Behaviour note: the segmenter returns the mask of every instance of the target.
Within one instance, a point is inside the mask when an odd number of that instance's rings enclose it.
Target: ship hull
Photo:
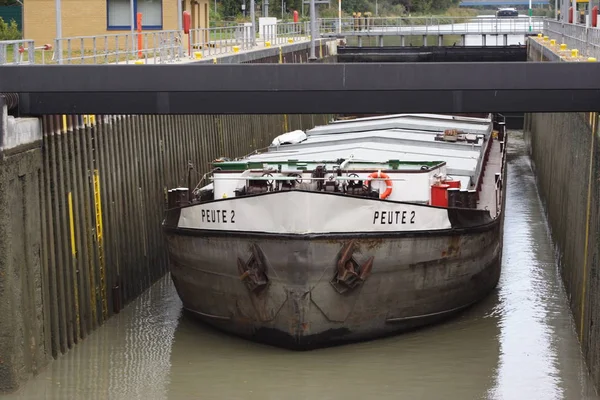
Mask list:
[[[238,232],[216,232],[197,230],[166,229],[172,279],[185,308],[204,321],[222,330],[257,341],[293,349],[306,349],[348,342],[366,340],[413,329],[440,321],[479,301],[495,288],[499,280],[502,248],[502,213],[498,218],[482,226],[438,232],[421,231],[377,234],[323,234],[310,236],[286,237],[274,234],[246,234]],[[267,283],[257,287],[242,279],[245,266],[262,266]],[[347,284],[340,282],[339,262],[353,264],[361,278]]]

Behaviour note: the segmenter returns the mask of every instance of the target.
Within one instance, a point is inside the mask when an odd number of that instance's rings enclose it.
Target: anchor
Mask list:
[[[269,280],[266,274],[266,266],[264,254],[257,244],[253,244],[251,247],[251,257],[245,262],[240,258],[237,259],[238,266],[238,270],[240,274],[240,280],[244,282],[248,289],[253,292],[259,292],[268,285]]]
[[[355,288],[366,280],[370,273],[373,266],[374,257],[370,257],[367,261],[360,265],[353,255],[356,249],[355,246],[355,241],[351,241],[342,247],[340,252],[335,275],[330,282],[333,287],[341,294]]]

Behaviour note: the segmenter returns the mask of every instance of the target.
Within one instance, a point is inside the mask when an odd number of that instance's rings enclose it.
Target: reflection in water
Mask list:
[[[549,230],[521,133],[513,132],[509,142],[510,153],[509,158],[503,263],[503,272],[499,286],[499,302],[495,308],[495,313],[501,316],[501,359],[495,387],[490,391],[491,397],[505,399],[519,398],[560,399],[595,398],[580,352],[571,315],[558,270]]]
[[[528,158],[519,132],[511,132],[502,277],[498,289],[481,303],[446,323],[403,335],[356,344],[305,352],[293,352],[253,343],[215,331],[182,313],[181,304],[168,277],[160,281],[140,298],[66,355],[55,361],[21,390],[1,399],[141,399],[145,400],[182,399],[341,399],[380,398],[399,399],[597,399],[585,372],[566,298],[559,280],[554,254]]]

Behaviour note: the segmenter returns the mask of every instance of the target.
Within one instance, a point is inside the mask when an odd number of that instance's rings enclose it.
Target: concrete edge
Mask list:
[[[561,56],[552,49],[541,43],[536,40],[531,36],[528,40],[529,45],[532,49],[540,54],[540,60],[530,60],[533,61],[543,61],[560,62],[564,61]],[[543,60],[545,56],[546,60]]]
[[[0,112],[0,154],[4,155],[13,154],[23,151],[42,146],[42,132],[40,119],[36,118],[16,118],[7,114],[5,105]]]
[[[310,48],[310,42],[305,41],[297,43],[278,45],[268,48],[267,48],[219,57],[207,57],[206,59],[190,62],[193,63],[214,63],[213,58],[217,58],[219,64],[237,64],[250,62],[266,58],[277,56],[280,54],[280,49],[285,54],[292,52],[301,51]],[[337,40],[330,38],[320,38],[315,40],[316,54],[319,52],[318,48],[322,45],[324,46],[333,44],[337,49]]]

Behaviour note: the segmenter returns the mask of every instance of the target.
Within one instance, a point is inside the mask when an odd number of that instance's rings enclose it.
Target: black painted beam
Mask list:
[[[570,63],[524,62],[488,63],[472,63],[298,64],[207,65],[203,64],[176,65],[12,66],[0,67],[0,92],[17,92],[21,94],[21,110],[30,115],[51,114],[197,114],[344,113],[435,112],[545,112],[598,111],[600,101],[600,63]]]
[[[527,61],[527,46],[445,46],[383,47],[338,47],[337,54],[337,61],[341,63],[372,62],[382,63],[397,62],[507,62]]]
[[[509,50],[526,50],[528,46],[524,45],[490,46],[463,46],[460,45],[456,46],[385,46],[381,47],[377,46],[364,46],[360,47],[356,46],[338,46],[337,50],[337,54],[387,54],[410,53],[416,53],[424,51],[439,52],[443,53],[448,52],[465,52],[480,51],[503,52]]]

